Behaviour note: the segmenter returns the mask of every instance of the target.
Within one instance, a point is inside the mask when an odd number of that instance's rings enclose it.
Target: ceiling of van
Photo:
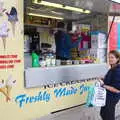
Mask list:
[[[68,20],[75,20],[85,18],[83,17],[94,16],[94,15],[99,13],[106,14],[107,14],[110,9],[111,4],[110,0],[43,0],[45,1],[55,3],[59,3],[63,5],[66,5],[74,7],[81,8],[88,10],[92,11],[91,12],[91,14],[86,14],[75,12],[70,11],[56,8],[44,6],[42,5],[33,4],[32,1],[33,0],[24,0],[25,2],[25,13],[29,13],[30,12],[35,13],[48,15],[52,15],[60,17],[63,17]],[[110,10],[112,11],[112,9]]]

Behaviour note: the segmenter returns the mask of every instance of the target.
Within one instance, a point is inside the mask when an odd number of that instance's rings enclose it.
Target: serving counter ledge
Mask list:
[[[59,66],[51,67],[39,68],[41,67],[37,68],[27,68],[25,71],[25,87],[28,88],[39,87],[43,86],[56,84],[63,83],[67,83],[73,81],[77,81],[90,79],[98,77],[103,77],[106,73],[108,71],[108,67],[106,63],[102,64],[87,64],[73,65]]]

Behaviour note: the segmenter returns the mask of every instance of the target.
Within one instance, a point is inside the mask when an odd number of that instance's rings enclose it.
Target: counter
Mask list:
[[[107,64],[82,64],[80,65],[74,65],[58,66],[54,67],[38,68],[27,68],[25,71],[25,87],[27,88],[38,87],[48,85],[56,84],[60,83],[64,83],[72,81],[78,81],[83,80],[90,79],[98,77],[104,76],[108,70],[108,68]]]

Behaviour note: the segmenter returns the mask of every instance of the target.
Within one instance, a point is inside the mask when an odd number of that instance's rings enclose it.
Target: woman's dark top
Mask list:
[[[118,64],[115,68],[111,68],[106,75],[104,79],[104,84],[107,85],[111,86],[119,90],[120,90],[120,64]],[[120,98],[120,93],[114,93],[107,90],[107,95],[108,99],[115,100],[119,100]]]

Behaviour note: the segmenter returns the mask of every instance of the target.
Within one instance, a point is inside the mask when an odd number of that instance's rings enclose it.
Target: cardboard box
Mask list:
[[[101,32],[92,32],[91,35],[91,48],[107,48],[107,45],[106,34]]]

